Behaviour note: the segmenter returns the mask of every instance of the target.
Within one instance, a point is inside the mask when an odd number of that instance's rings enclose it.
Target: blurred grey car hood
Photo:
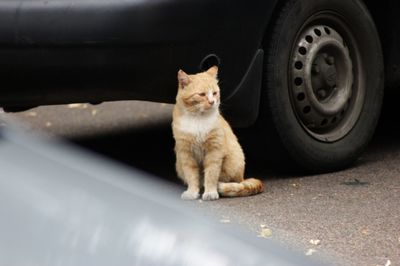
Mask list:
[[[305,257],[292,253],[269,240],[255,238],[229,227],[210,222],[178,199],[178,192],[172,196],[163,190],[164,184],[159,181],[155,182],[150,176],[121,166],[55,140],[38,137],[27,136],[21,132],[0,127],[0,265],[52,265],[191,265],[195,266],[256,265],[317,265]]]

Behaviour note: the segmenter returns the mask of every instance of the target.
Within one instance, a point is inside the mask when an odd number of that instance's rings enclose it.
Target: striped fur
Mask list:
[[[252,178],[248,178],[239,183],[233,182],[219,182],[218,185],[218,192],[221,196],[228,197],[239,197],[255,195],[264,191],[264,185],[262,181],[258,179]]]

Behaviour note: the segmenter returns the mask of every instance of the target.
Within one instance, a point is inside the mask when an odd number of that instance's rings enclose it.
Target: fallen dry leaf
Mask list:
[[[354,186],[358,186],[369,185],[369,182],[360,181],[359,179],[355,178],[354,179],[348,180],[342,183],[344,185]]]
[[[85,109],[89,106],[86,104],[78,103],[74,103],[72,104],[68,104],[68,108],[74,109],[77,108],[81,109]]]
[[[319,245],[321,241],[318,239],[311,239],[310,242],[312,245]]]
[[[310,256],[317,251],[314,249],[308,249],[306,253],[305,254],[306,256]]]
[[[269,238],[272,236],[272,230],[268,228],[262,228],[259,235],[258,236],[258,237]]]
[[[364,235],[369,235],[370,233],[369,229],[366,228],[364,229],[360,232]]]
[[[82,106],[83,105],[79,103],[75,103],[73,104],[68,104],[68,108],[78,108]]]
[[[27,116],[32,117],[36,117],[37,115],[37,113],[33,111],[29,111],[31,112],[27,112],[26,115]]]

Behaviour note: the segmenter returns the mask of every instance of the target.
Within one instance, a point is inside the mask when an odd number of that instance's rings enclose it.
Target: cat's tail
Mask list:
[[[218,185],[218,192],[221,196],[228,197],[238,197],[254,195],[260,193],[264,191],[264,185],[262,181],[258,179],[252,178],[248,178],[239,183],[235,182],[219,182]]]

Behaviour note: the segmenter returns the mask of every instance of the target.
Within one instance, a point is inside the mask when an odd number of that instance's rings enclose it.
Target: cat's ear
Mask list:
[[[178,81],[180,85],[181,88],[183,88],[190,84],[191,80],[188,74],[186,74],[183,70],[179,70],[178,73],[177,78],[178,76]]]
[[[206,72],[210,75],[215,78],[217,78],[218,72],[218,68],[217,66],[213,66],[209,68]]]

